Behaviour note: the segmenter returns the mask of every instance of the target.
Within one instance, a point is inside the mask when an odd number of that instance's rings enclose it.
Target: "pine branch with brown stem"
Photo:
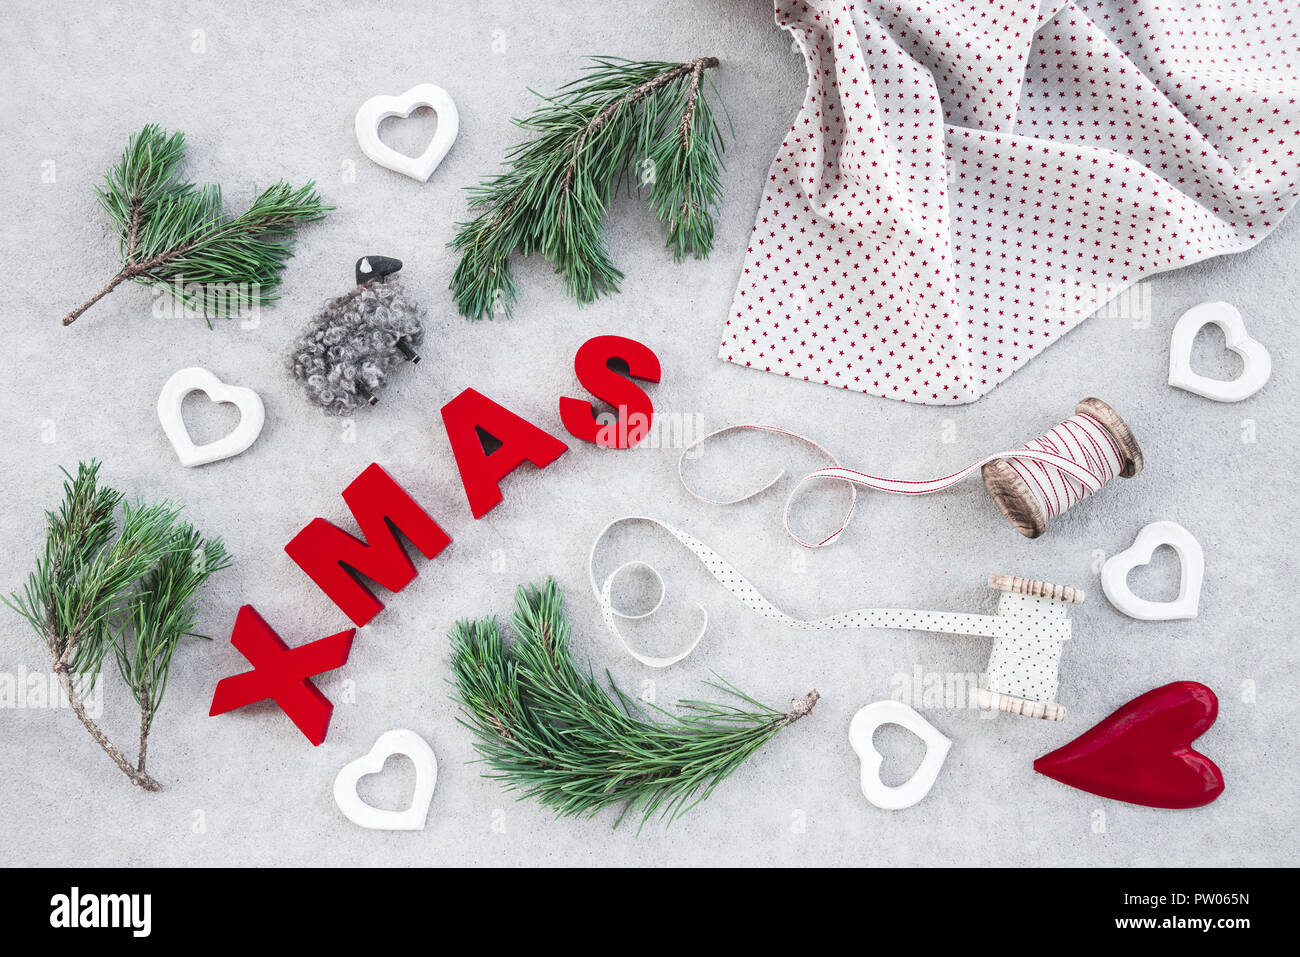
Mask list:
[[[667,228],[667,245],[675,260],[707,256],[713,245],[712,211],[719,202],[723,141],[703,80],[705,71],[720,65],[716,57],[701,57],[683,63],[631,61],[596,57],[582,78],[567,85],[516,126],[534,135],[506,152],[506,170],[470,190],[469,208],[479,216],[459,225],[451,245],[461,257],[450,284],[460,313],[472,319],[509,314],[517,293],[509,265],[511,255],[541,253],[562,277],[566,289],[580,304],[617,290],[623,275],[609,258],[605,220],[612,197],[624,186],[642,193],[653,213]]]
[[[169,134],[151,123],[132,137],[121,157],[96,190],[100,204],[119,227],[122,268],[108,283],[61,320],[66,327],[125,281],[133,281],[164,290],[210,320],[216,317],[239,315],[242,310],[274,301],[282,270],[293,253],[293,236],[298,226],[321,219],[332,207],[323,204],[312,182],[297,189],[282,181],[264,190],[244,213],[230,218],[224,212],[219,186],[197,187],[179,177],[185,149],[184,133]]]
[[[160,706],[174,652],[183,636],[193,634],[197,591],[210,575],[229,564],[221,540],[204,541],[191,525],[180,520],[178,508],[170,504],[125,503],[119,492],[98,485],[98,462],[80,463],[75,477],[65,472],[64,500],[58,511],[48,511],[45,547],[22,592],[3,601],[25,618],[46,644],[53,671],[79,722],[133,784],[154,792],[162,786],[146,772],[149,730]],[[111,652],[140,709],[139,753],[135,765],[111,741],[85,709],[84,689],[99,680],[103,658]]]
[[[784,728],[810,714],[820,696],[815,690],[792,702],[788,712],[767,707],[722,680],[712,686],[738,699],[736,706],[695,700],[680,703],[686,713],[675,713],[630,699],[610,680],[611,694],[589,673],[580,672],[571,660],[567,620],[558,587],[550,579],[537,588],[519,588],[511,621],[516,639],[507,651],[493,618],[459,622],[451,634],[454,696],[465,714],[461,722],[475,734],[477,752],[503,786],[544,803],[560,815],[590,816],[609,806],[621,808],[615,826],[629,814],[641,814],[642,824],[657,815],[670,822],[710,795],[713,789]]]

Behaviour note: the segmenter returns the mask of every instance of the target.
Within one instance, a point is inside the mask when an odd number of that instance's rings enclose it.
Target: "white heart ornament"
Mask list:
[[[165,383],[158,397],[157,410],[160,422],[182,465],[186,467],[194,467],[234,456],[248,449],[259,436],[265,422],[265,410],[260,396],[249,388],[225,384],[207,369],[190,367],[177,371]],[[240,411],[240,420],[234,430],[224,437],[201,446],[195,445],[184,423],[182,409],[184,397],[195,391],[203,391],[213,402],[234,404]]]
[[[458,111],[449,94],[437,85],[425,82],[398,96],[382,95],[373,97],[362,104],[355,117],[355,133],[363,153],[373,162],[422,182],[426,182],[450,150],[458,134]],[[407,118],[419,107],[429,107],[436,113],[438,126],[432,139],[420,157],[413,157],[402,153],[383,143],[379,136],[379,126],[384,119],[394,117]]]
[[[1200,545],[1188,530],[1173,521],[1159,521],[1147,525],[1139,533],[1132,546],[1108,559],[1102,568],[1101,583],[1107,598],[1114,607],[1132,618],[1149,621],[1191,619],[1198,614],[1199,600],[1204,574],[1204,554]],[[1127,576],[1134,567],[1148,563],[1155,550],[1162,545],[1169,545],[1177,552],[1181,566],[1179,597],[1169,602],[1151,601],[1134,596],[1127,583]]]
[[[433,750],[419,734],[406,729],[393,729],[382,734],[368,753],[345,765],[335,778],[333,791],[336,804],[351,821],[364,828],[386,830],[423,830],[436,783],[437,763]],[[363,801],[357,793],[357,783],[361,777],[380,772],[388,758],[395,754],[403,754],[413,761],[416,771],[416,780],[410,806],[404,810],[396,811],[376,808]]]
[[[1198,305],[1184,313],[1175,325],[1170,343],[1169,384],[1219,402],[1237,402],[1255,394],[1265,385],[1271,373],[1271,358],[1266,348],[1247,333],[1241,313],[1228,302],[1210,302]],[[1227,347],[1243,359],[1243,370],[1236,379],[1227,381],[1204,377],[1191,370],[1191,348],[1199,331],[1207,324],[1215,324],[1224,332]]]
[[[854,715],[849,728],[849,741],[861,760],[860,785],[864,796],[876,807],[887,810],[903,809],[916,804],[929,793],[945,761],[952,742],[909,706],[897,700],[884,700],[865,706]],[[920,764],[910,779],[899,786],[886,786],[879,776],[884,757],[875,749],[873,738],[875,731],[884,724],[896,724],[916,734],[926,744],[926,752]]]

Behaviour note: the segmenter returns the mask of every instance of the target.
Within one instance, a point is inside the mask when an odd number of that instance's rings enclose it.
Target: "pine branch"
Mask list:
[[[198,187],[179,178],[185,148],[183,132],[168,134],[153,123],[132,136],[124,153],[96,190],[99,202],[119,228],[122,269],[89,299],[62,319],[65,327],[126,280],[162,289],[210,320],[274,301],[282,270],[293,253],[294,234],[298,226],[321,219],[334,207],[323,205],[312,181],[297,190],[282,181],[266,189],[242,215],[226,218],[218,186]]]
[[[168,551],[141,581],[128,610],[112,627],[112,643],[121,676],[131,690],[141,711],[143,745],[166,688],[172,657],[182,636],[202,637],[195,634],[196,593],[212,574],[228,566],[229,559],[221,540],[205,542],[190,524],[182,523],[172,531],[173,540]]]
[[[179,522],[179,509],[167,503],[123,505],[120,531],[115,516],[123,497],[113,489],[98,487],[99,462],[80,463],[75,477],[65,471],[64,500],[58,512],[47,512],[46,545],[22,592],[3,601],[25,618],[46,644],[52,668],[79,721],[134,784],[155,792],[162,786],[146,773],[147,739],[152,720],[161,703],[173,654],[181,636],[194,633],[194,594],[209,576],[229,563],[220,540],[204,542],[188,523]],[[139,755],[135,765],[111,742],[86,711],[82,688],[97,681],[104,656],[113,650],[121,673],[141,709]]]
[[[459,622],[451,634],[454,695],[466,717],[460,722],[475,733],[477,752],[507,790],[516,790],[554,809],[559,816],[593,815],[607,806],[621,806],[615,827],[629,814],[640,813],[643,824],[656,814],[669,823],[711,794],[714,788],[782,729],[809,713],[820,696],[813,690],[784,713],[763,705],[724,682],[712,686],[736,698],[740,706],[687,700],[682,715],[632,701],[610,678],[612,697],[591,674],[577,671],[570,656],[568,625],[557,586],[550,579],[538,588],[519,588],[511,622],[517,638],[508,653],[492,618]],[[663,720],[647,720],[646,710],[655,711]]]
[[[608,255],[605,219],[610,201],[620,185],[643,190],[653,214],[668,228],[667,244],[675,259],[707,256],[713,245],[712,211],[720,197],[722,137],[702,85],[704,70],[718,66],[717,58],[703,57],[683,63],[641,62],[595,57],[583,78],[569,84],[526,119],[514,122],[535,136],[506,151],[506,170],[470,190],[469,208],[479,216],[461,224],[450,246],[462,254],[450,284],[460,313],[472,319],[510,312],[517,292],[509,266],[510,255],[541,253],[562,277],[567,292],[583,304],[617,289],[623,276]]]

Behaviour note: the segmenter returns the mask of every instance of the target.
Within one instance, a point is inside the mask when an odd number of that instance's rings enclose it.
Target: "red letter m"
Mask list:
[[[358,627],[367,624],[385,605],[354,576],[359,573],[392,592],[400,591],[418,574],[395,533],[400,531],[430,560],[451,542],[449,535],[377,464],[371,464],[341,493],[364,537],[360,540],[322,518],[315,518],[285,546],[285,551]]]

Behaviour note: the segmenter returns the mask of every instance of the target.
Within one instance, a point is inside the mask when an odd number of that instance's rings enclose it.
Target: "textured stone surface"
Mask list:
[[[191,641],[179,652],[149,752],[161,795],[134,790],[65,711],[0,708],[0,840],[8,863],[32,864],[842,863],[849,864],[1285,864],[1296,858],[1293,740],[1297,732],[1295,594],[1283,578],[1295,543],[1294,344],[1300,223],[1290,220],[1253,252],[1155,277],[1121,302],[1119,317],[1094,317],[974,406],[915,408],[733,367],[714,357],[767,166],[803,93],[802,62],[774,26],[767,0],[565,5],[380,3],[381,27],[358,33],[355,12],[302,14],[282,5],[67,5],[8,3],[0,43],[11,110],[0,111],[0,231],[9,254],[44,267],[3,271],[8,347],[0,413],[4,507],[0,586],[18,588],[42,537],[42,510],[57,502],[60,466],[98,455],[105,480],[132,496],[178,498],[202,529],[225,536],[236,562],[205,593],[200,622],[215,642]],[[601,332],[636,336],[657,350],[665,375],[653,393],[659,413],[710,428],[741,421],[770,422],[809,434],[850,464],[882,474],[932,476],[1040,433],[1090,394],[1114,404],[1141,440],[1147,469],[1059,520],[1036,542],[1014,534],[977,482],[924,500],[862,496],[854,524],[837,546],[808,554],[783,537],[778,493],[726,511],[699,504],[676,485],[674,449],[611,452],[575,446],[544,473],[509,477],[503,504],[478,523],[470,518],[437,410],[467,385],[558,433],[557,396],[580,393],[571,373],[574,348]],[[572,76],[586,52],[650,58],[722,57],[714,78],[735,122],[714,256],[674,266],[660,232],[634,200],[618,202],[610,245],[627,278],[622,295],[577,310],[543,262],[518,264],[522,298],[514,320],[472,325],[456,316],[446,286],[455,262],[444,247],[464,209],[463,187],[492,172],[517,133],[508,121]],[[672,829],[610,830],[612,816],[562,822],[483,779],[447,694],[446,631],[458,617],[508,613],[515,584],[551,574],[567,589],[578,653],[636,695],[652,690],[659,704],[701,695],[712,670],[772,704],[818,688],[822,702]],[[711,630],[694,657],[662,673],[638,668],[603,630],[584,575],[589,542],[609,518],[629,512],[658,516],[710,543],[785,610],[804,617],[870,605],[991,612],[990,572],[1036,577],[1088,590],[1060,671],[1064,725],[934,706],[910,696],[912,676],[978,673],[988,659],[988,641],[890,633],[789,634],[743,610],[679,549],[648,531],[612,539],[601,565],[635,554],[657,562],[670,588],[658,629],[634,634],[662,654],[686,639],[697,599],[711,610]],[[188,133],[192,178],[220,182],[233,209],[276,178],[315,179],[337,212],[304,233],[276,305],[252,328],[153,317],[148,290],[123,286],[66,330],[57,320],[115,272],[115,241],[90,189],[133,132],[150,120]],[[269,703],[209,720],[214,683],[245,665],[226,640],[239,604],[252,601],[290,644],[341,630],[346,622],[281,550],[314,515],[348,524],[339,491],[371,461],[381,462],[456,539],[358,637],[349,663],[319,683],[337,705],[327,743],[316,749]],[[1137,694],[1179,678],[1203,681],[1220,694],[1220,720],[1196,745],[1223,768],[1228,790],[1210,807],[1174,813],[1108,802],[1034,774],[1031,764]],[[403,278],[431,309],[423,362],[396,377],[382,404],[341,423],[307,405],[281,367],[291,337],[323,301],[344,289],[357,255],[370,248],[404,260]],[[903,695],[955,744],[927,800],[897,815],[875,809],[860,795],[847,722],[864,703]],[[1206,548],[1207,577],[1198,619],[1169,623],[1132,622],[1108,606],[1098,587],[1098,565],[1152,520],[1183,523]],[[1233,301],[1275,358],[1272,382],[1240,405],[1219,405],[1165,386],[1168,333],[1183,310],[1208,298]],[[263,394],[268,420],[259,442],[238,458],[189,471],[178,466],[153,413],[157,391],[174,370],[196,364]],[[425,832],[385,833],[358,830],[332,804],[334,774],[393,726],[416,729],[437,751],[440,773]],[[352,136],[352,114],[366,98],[428,81],[445,86],[460,107],[461,137],[427,185],[367,162]],[[744,440],[690,464],[697,485],[720,494],[821,463],[799,449]],[[43,649],[8,610],[0,618],[0,672],[40,669]],[[133,741],[136,719],[115,673],[106,675],[104,723],[116,740]],[[920,744],[889,727],[878,738],[895,783],[919,761]],[[409,765],[362,784],[363,797],[395,807],[414,782]],[[805,530],[829,526],[842,493],[827,489],[794,516]],[[1175,563],[1166,555],[1131,581],[1151,596],[1173,592]],[[215,435],[230,422],[199,397],[186,403],[196,437]],[[418,115],[408,127],[385,124],[386,141],[414,152],[432,127]],[[1209,375],[1234,372],[1207,332],[1196,365]]]

